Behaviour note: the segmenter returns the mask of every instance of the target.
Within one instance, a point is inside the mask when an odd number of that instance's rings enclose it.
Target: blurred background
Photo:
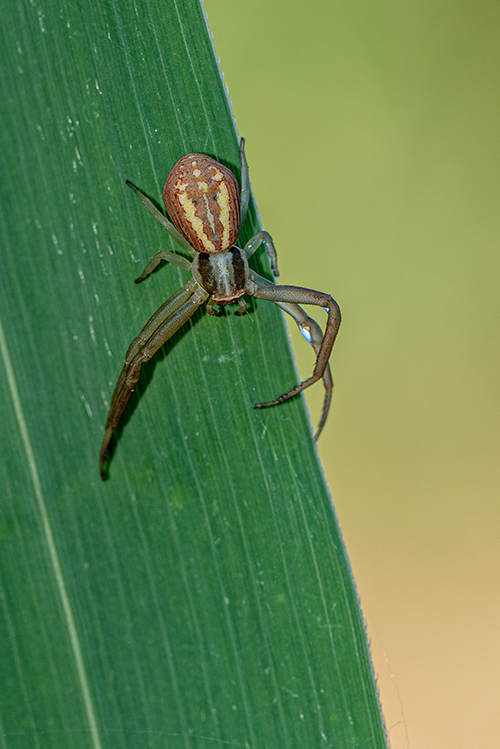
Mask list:
[[[459,749],[500,746],[499,545],[500,512],[499,441],[500,199],[500,5],[497,0],[425,0],[409,3],[381,0],[309,0],[204,0],[240,133],[246,137],[252,183],[264,227],[272,233],[278,249],[281,282],[330,291],[339,302],[345,319],[331,360],[336,386],[331,416],[318,446],[359,590],[391,749]],[[299,371],[308,376],[313,364],[311,350],[295,330],[291,331]],[[319,386],[307,394],[313,422],[319,417],[322,394]]]

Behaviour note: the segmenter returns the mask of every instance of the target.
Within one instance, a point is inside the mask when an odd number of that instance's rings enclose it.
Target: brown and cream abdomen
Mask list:
[[[235,176],[229,169],[204,154],[191,153],[184,156],[174,165],[167,178],[163,190],[163,199],[172,222],[195,250],[202,253],[214,253],[226,250],[236,242],[239,228],[240,210],[239,187]]]

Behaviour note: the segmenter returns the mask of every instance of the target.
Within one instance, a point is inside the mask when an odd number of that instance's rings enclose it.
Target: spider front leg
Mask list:
[[[317,322],[307,314],[299,305],[286,303],[276,302],[277,306],[294,318],[302,334],[311,345],[318,357],[320,351],[323,338],[323,333]],[[317,441],[322,431],[328,417],[333,391],[333,382],[329,361],[322,376],[325,391],[322,411],[320,420],[313,439]]]
[[[103,481],[107,478],[104,465],[109,445],[114,431],[119,422],[128,401],[138,381],[142,364],[152,358],[158,350],[194,313],[199,306],[208,298],[208,294],[196,284],[193,278],[188,283],[161,306],[148,322],[139,335],[131,344],[126,354],[125,363],[113,393],[100,455],[100,474]]]
[[[317,322],[312,318],[297,304],[279,302],[275,303],[295,320],[301,333],[313,348],[318,357],[323,339],[323,333]],[[321,417],[315,435],[315,441],[317,441],[327,420],[328,415],[331,403],[333,388],[333,381],[329,363],[328,363],[323,374],[323,381],[325,392]],[[258,286],[264,285],[275,286],[272,282],[251,270],[250,279],[250,286],[253,282]]]
[[[252,272],[248,286],[248,292],[258,298],[275,302],[295,318],[301,329],[309,330],[311,337],[311,342],[317,353],[317,359],[312,376],[308,378],[287,392],[272,401],[256,404],[255,408],[264,408],[279,404],[293,397],[322,378],[324,379],[326,392],[322,416],[317,434],[318,436],[325,423],[329,408],[331,388],[331,376],[327,368],[329,359],[341,322],[340,310],[337,303],[330,295],[305,288],[290,286],[278,286],[267,283],[259,285],[260,277]],[[317,329],[317,324],[300,309],[299,304],[310,304],[322,307],[328,312],[328,319],[325,332],[319,342],[320,334]]]

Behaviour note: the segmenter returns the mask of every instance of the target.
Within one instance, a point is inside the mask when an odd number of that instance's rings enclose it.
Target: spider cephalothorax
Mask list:
[[[328,362],[341,320],[338,305],[330,295],[300,287],[275,285],[249,268],[248,259],[262,243],[266,246],[274,277],[278,276],[276,251],[271,237],[265,230],[258,231],[242,249],[235,246],[246,215],[250,194],[248,167],[244,150],[244,138],[240,142],[242,187],[240,192],[236,178],[230,170],[207,155],[195,153],[185,155],[174,165],[166,180],[163,191],[164,202],[172,222],[168,220],[138,188],[127,182],[148,209],[183,249],[195,258],[192,262],[177,253],[162,251],[154,256],[136,282],[143,281],[163,259],[192,273],[190,280],[155,312],[126,353],[125,363],[113,394],[100,455],[100,478],[107,478],[104,465],[108,448],[113,432],[138,381],[142,364],[151,358],[166,341],[189,319],[200,305],[207,301],[207,311],[213,315],[219,315],[213,304],[226,305],[238,302],[240,306],[236,314],[242,314],[248,309],[243,294],[274,302],[294,318],[303,334],[315,350],[317,357],[313,375],[271,402],[255,404],[255,408],[270,407],[291,398],[322,378],[324,383],[325,395],[321,419],[315,437],[319,436],[328,415],[333,384]],[[322,307],[329,313],[324,336],[316,322],[304,312],[299,304],[310,304]]]

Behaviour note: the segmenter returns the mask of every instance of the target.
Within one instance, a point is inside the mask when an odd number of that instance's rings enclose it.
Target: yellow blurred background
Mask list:
[[[413,2],[341,0],[336,1],[204,0],[240,133],[246,136],[252,183],[264,226],[273,234],[278,251],[282,282],[330,291],[341,304],[344,320],[332,360],[336,388],[331,416],[319,448],[357,583],[392,749],[464,749],[500,746],[499,550],[500,508],[499,454],[500,188],[500,5],[499,1],[443,0]],[[291,330],[300,372],[308,375],[314,359],[307,344]],[[322,394],[319,386],[308,396],[313,422],[319,417]]]

